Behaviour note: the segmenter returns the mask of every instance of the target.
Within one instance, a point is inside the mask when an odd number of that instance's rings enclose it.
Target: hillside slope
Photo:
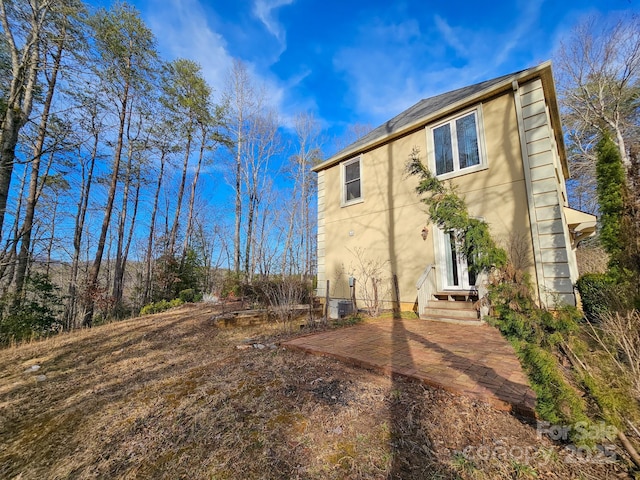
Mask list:
[[[190,305],[169,312],[116,323],[0,351],[0,478],[40,479],[45,478],[209,478],[221,479],[286,478],[322,479],[333,478],[511,478],[533,476],[540,478],[608,478],[624,474],[623,465],[571,464],[568,452],[537,436],[535,428],[478,402],[400,380],[387,378],[331,360],[283,350],[275,344],[285,336],[274,326],[218,328],[213,320],[215,309],[204,305]]]

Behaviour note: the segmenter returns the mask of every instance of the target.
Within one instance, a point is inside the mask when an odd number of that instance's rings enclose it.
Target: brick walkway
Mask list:
[[[512,348],[496,329],[487,325],[469,326],[419,320],[376,319],[351,327],[298,337],[283,344],[287,348],[296,349],[315,354],[333,357],[350,364],[374,370],[388,375],[395,374],[416,379],[428,385],[444,389],[453,393],[471,396],[491,404],[499,409],[530,417],[534,416],[535,394],[531,389]]]

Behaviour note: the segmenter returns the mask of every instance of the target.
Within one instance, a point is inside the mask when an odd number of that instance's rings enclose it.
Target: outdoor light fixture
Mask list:
[[[429,231],[427,227],[426,226],[422,228],[421,235],[425,242],[428,236]]]

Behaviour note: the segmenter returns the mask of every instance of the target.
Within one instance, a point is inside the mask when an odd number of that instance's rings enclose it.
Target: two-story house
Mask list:
[[[435,308],[444,304],[443,300],[470,300],[482,291],[483,278],[474,278],[456,244],[456,236],[430,224],[426,208],[414,190],[419,180],[406,174],[406,164],[412,151],[419,152],[421,159],[439,179],[452,182],[467,204],[470,214],[486,221],[494,238],[518,257],[519,266],[531,275],[540,304],[552,307],[558,302],[575,304],[574,285],[578,275],[575,251],[578,240],[595,232],[596,217],[568,208],[565,181],[569,174],[551,64],[547,62],[535,67],[422,100],[313,169],[318,175],[318,296],[325,297],[327,279],[331,299],[350,298],[349,277],[355,277],[356,300],[365,295],[367,276],[376,275],[380,278],[378,295],[388,308],[399,291],[398,304],[405,310],[417,308],[425,316],[430,306],[440,316],[459,318],[454,314],[448,315]],[[391,283],[394,274],[398,280],[396,289]]]

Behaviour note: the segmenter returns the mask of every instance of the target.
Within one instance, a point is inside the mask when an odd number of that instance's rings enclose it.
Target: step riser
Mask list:
[[[439,308],[467,310],[474,309],[475,302],[463,301],[445,301],[443,300],[437,301],[429,301],[426,308],[432,308],[441,309]]]
[[[471,319],[465,320],[457,318],[434,316],[424,314],[419,317],[423,320],[438,322],[473,326],[482,325],[485,323],[481,320],[477,319],[473,320]]]
[[[461,320],[467,319],[474,320],[478,318],[478,313],[475,309],[473,310],[445,309],[447,308],[427,308],[424,313],[431,316],[438,316],[454,318],[463,319]]]
[[[461,292],[441,292],[433,293],[433,297],[439,300],[460,301],[465,301],[465,299],[478,299],[478,294],[475,292],[459,291]]]

